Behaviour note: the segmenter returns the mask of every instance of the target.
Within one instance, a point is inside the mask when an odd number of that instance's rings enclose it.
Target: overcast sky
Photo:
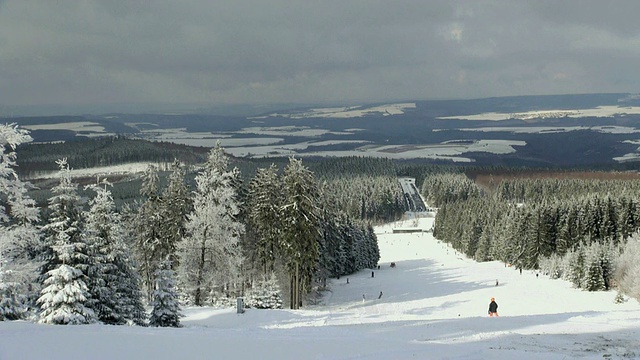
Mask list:
[[[566,0],[504,1],[304,0],[64,0],[48,1],[0,0],[0,105],[150,103],[253,104],[277,103],[370,102],[401,100],[475,98],[509,95],[621,92],[639,92],[640,77],[640,1]]]

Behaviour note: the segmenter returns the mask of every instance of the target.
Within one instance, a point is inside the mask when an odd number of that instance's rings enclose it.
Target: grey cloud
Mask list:
[[[601,29],[615,33],[621,36],[636,36],[640,35],[640,25],[637,20],[637,15],[640,10],[640,2],[633,0],[602,1],[596,0],[572,1],[561,1],[543,0],[526,2],[530,8],[540,19],[546,23],[558,26],[567,26],[576,25]]]
[[[622,0],[614,7],[595,1],[489,1],[429,2],[372,0],[346,1],[196,1],[155,1],[151,2],[116,0],[34,2],[0,1],[0,105],[54,103],[71,104],[133,102],[263,103],[268,102],[381,101],[389,99],[412,99],[478,97],[514,94],[616,91],[632,93],[640,75],[621,76],[621,72],[633,67],[633,54],[640,40],[637,23],[629,21],[639,6]],[[615,44],[614,62],[604,62]]]

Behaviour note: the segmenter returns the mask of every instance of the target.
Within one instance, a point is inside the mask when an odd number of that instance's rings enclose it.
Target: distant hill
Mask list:
[[[43,116],[0,119],[6,123],[16,123],[30,130],[35,142],[78,142],[89,138],[115,136],[206,148],[213,147],[218,140],[233,156],[254,158],[300,156],[367,156],[455,163],[473,163],[479,165],[587,167],[604,167],[613,166],[634,170],[639,157],[640,131],[640,98],[633,94],[583,94],[579,95],[525,96],[462,100],[414,101],[368,104],[268,107],[259,112],[260,108],[252,108],[251,116],[239,115],[239,109],[216,115],[209,111],[154,114],[97,114],[77,116]]]

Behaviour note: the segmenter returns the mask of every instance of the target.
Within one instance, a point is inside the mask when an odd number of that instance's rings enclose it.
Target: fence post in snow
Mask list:
[[[238,297],[237,300],[237,314],[241,314],[244,313],[243,297]]]

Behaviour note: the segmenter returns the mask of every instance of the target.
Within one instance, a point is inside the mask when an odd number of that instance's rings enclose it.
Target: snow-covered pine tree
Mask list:
[[[351,226],[351,220],[346,217],[340,219],[340,232],[339,236],[341,240],[341,250],[340,259],[342,266],[343,274],[350,274],[355,272],[356,270],[355,260],[354,241],[352,234],[350,230]]]
[[[91,249],[91,254],[96,260],[89,270],[89,291],[92,297],[90,305],[101,322],[108,324],[123,324],[129,322],[139,325],[144,325],[145,313],[142,301],[142,293],[140,289],[140,278],[135,269],[124,241],[125,234],[120,216],[115,210],[115,204],[108,186],[110,186],[109,182],[104,181],[88,187],[96,192],[96,196],[90,201],[90,208],[86,216],[86,232],[87,242]]]
[[[636,233],[627,239],[627,241],[620,256],[615,261],[616,265],[614,278],[619,291],[639,301],[640,301],[640,234]]]
[[[632,198],[624,197],[620,205],[621,208],[619,214],[620,233],[621,239],[625,240],[629,237],[636,231],[638,222],[638,217],[637,204],[636,200]]]
[[[566,208],[560,210],[561,215],[559,224],[558,237],[556,243],[556,252],[562,256],[575,247],[579,240],[579,232],[577,226],[579,215],[579,209],[575,206],[570,205]]]
[[[280,208],[282,201],[282,192],[281,181],[278,176],[278,168],[273,164],[268,168],[261,168],[257,170],[256,175],[249,185],[249,220],[253,229],[257,233],[258,237],[255,248],[257,260],[260,264],[262,273],[266,276],[268,273],[273,271],[279,248],[280,230],[279,226]]]
[[[128,323],[132,323],[139,326],[146,326],[147,314],[143,302],[144,294],[142,290],[142,280],[136,268],[129,250],[125,245],[120,250],[116,250],[116,255],[114,259],[114,263],[119,270],[120,280],[116,285],[116,290],[120,300],[116,309],[124,318]]]
[[[380,251],[379,247],[378,240],[373,227],[371,223],[368,223],[366,229],[367,239],[369,251],[369,256],[368,263],[367,267],[372,268],[376,267],[378,265],[380,258]]]
[[[88,289],[84,280],[87,277],[78,269],[63,263],[58,267],[48,272],[48,277],[44,283],[44,287],[41,292],[41,296],[38,300],[41,309],[40,320],[41,323],[65,325],[89,324],[95,322],[96,318],[93,310],[85,305],[89,296]]]
[[[619,204],[609,195],[607,195],[603,202],[602,238],[602,239],[612,241],[617,243],[621,236],[621,230],[618,222],[620,218],[619,210]]]
[[[17,320],[23,317],[27,310],[27,297],[24,292],[24,287],[20,282],[14,281],[12,270],[5,270],[2,264],[4,261],[0,258],[0,321],[9,320]]]
[[[540,268],[542,272],[548,275],[552,279],[558,279],[563,277],[564,273],[564,269],[562,265],[563,260],[561,256],[557,254],[553,254],[547,258],[542,258],[540,261]]]
[[[284,171],[283,184],[284,202],[282,208],[282,239],[286,262],[291,281],[291,288],[290,305],[292,309],[299,309],[302,299],[302,295],[311,291],[311,281],[313,277],[313,273],[319,258],[318,240],[319,234],[319,190],[312,172],[302,164],[301,160],[290,158],[289,164]]]
[[[342,267],[340,260],[340,249],[341,243],[339,235],[339,230],[336,223],[336,216],[325,209],[323,215],[321,222],[321,248],[320,263],[319,265],[321,272],[320,276],[329,277],[337,277],[343,274]]]
[[[556,243],[558,235],[561,214],[557,205],[558,204],[546,204],[542,206],[540,218],[540,228],[538,237],[537,254],[534,268],[538,267],[538,258],[550,256],[552,254],[556,252]]]
[[[157,168],[152,165],[148,165],[142,178],[142,185],[140,192],[146,199],[139,209],[132,222],[132,228],[134,239],[134,247],[138,265],[138,270],[142,278],[144,292],[148,300],[150,300],[154,287],[154,275],[158,265],[163,259],[160,255],[160,248],[162,243],[161,234],[163,222],[158,184],[159,182]]]
[[[176,287],[175,272],[171,269],[171,265],[169,261],[164,261],[159,266],[155,274],[155,281],[156,285],[153,294],[153,299],[151,303],[152,309],[149,321],[149,326],[160,327],[180,327],[180,318],[182,315],[180,311],[179,296]]]
[[[356,271],[366,268],[367,263],[367,257],[365,243],[365,238],[364,234],[362,230],[356,222],[352,222],[350,228],[350,232],[352,237],[354,241],[354,245],[353,252],[354,250],[355,267]]]
[[[614,278],[616,270],[615,269],[615,260],[619,257],[621,250],[620,243],[616,241],[615,242],[611,240],[612,241],[607,241],[601,244],[600,259],[600,266],[601,266],[604,283],[604,290],[610,290],[615,282]]]
[[[481,262],[485,261],[489,261],[492,259],[491,257],[492,239],[496,237],[492,234],[495,227],[493,222],[492,224],[484,228],[481,234],[477,245],[477,249],[474,255],[474,259]]]
[[[159,246],[157,258],[169,258],[175,271],[178,265],[177,245],[183,238],[186,232],[185,225],[188,215],[192,209],[192,202],[189,191],[185,183],[186,170],[184,166],[177,158],[172,164],[167,187],[163,191],[160,201],[160,218],[162,219],[159,238],[161,242]]]
[[[228,171],[228,159],[219,143],[211,151],[202,171],[195,177],[196,189],[193,195],[193,211],[189,215],[186,225],[187,235],[179,245],[179,255],[180,263],[178,273],[181,284],[181,288],[185,290],[196,305],[201,306],[205,300],[205,296],[218,286],[220,288],[229,284],[235,279],[242,262],[242,258],[238,242],[240,234],[244,231],[244,226],[236,218],[239,212],[239,207],[236,201],[236,192],[233,184],[238,171]]]
[[[50,213],[47,224],[42,227],[45,234],[43,254],[44,258],[44,264],[42,268],[42,273],[47,274],[49,270],[57,268],[63,261],[68,265],[81,271],[85,272],[91,260],[87,254],[88,250],[85,241],[83,231],[82,206],[81,199],[77,191],[77,184],[72,182],[69,166],[66,158],[55,161],[59,168],[59,183],[51,189],[53,195],[49,200],[49,207]],[[61,257],[66,257],[65,261]]]
[[[584,289],[588,291],[600,291],[605,289],[605,281],[603,275],[603,270],[601,264],[601,247],[599,243],[594,242],[585,249],[585,270],[583,284]]]
[[[568,252],[565,256],[564,266],[567,270],[564,271],[569,280],[573,283],[575,287],[579,288],[583,288],[586,270],[586,258],[584,250],[584,245],[577,247],[574,251]]]
[[[21,144],[32,140],[27,131],[19,128],[14,124],[8,125],[0,125],[0,321],[6,319],[11,320],[21,318],[32,301],[35,301],[36,295],[39,291],[39,285],[37,281],[39,263],[35,261],[37,250],[40,246],[40,233],[37,224],[39,218],[39,210],[36,206],[35,201],[27,195],[29,184],[21,181],[14,170],[17,158],[16,147]]]
[[[604,209],[603,202],[597,194],[589,197],[588,201],[586,202],[585,215],[586,215],[585,232],[586,239],[589,243],[593,241],[600,241],[603,237],[603,233],[602,229],[604,218]]]
[[[532,217],[529,210],[521,208],[514,212],[514,217],[512,218],[513,224],[509,229],[508,237],[506,242],[507,262],[514,264],[519,269],[523,269],[528,262],[529,239],[530,240],[533,234],[531,222]]]
[[[107,183],[101,185],[93,185],[89,187],[95,191],[97,195],[89,203],[90,208],[86,214],[85,235],[89,253],[93,260],[87,271],[88,280],[86,285],[91,296],[87,304],[95,313],[99,321],[108,324],[121,324],[125,321],[115,310],[118,299],[114,286],[115,282],[114,275],[117,269],[112,262],[112,243],[120,230],[120,225],[113,213],[112,202],[106,189]]]
[[[257,283],[247,296],[247,303],[251,308],[262,309],[282,309],[283,302],[280,289],[276,275],[273,272],[269,275],[264,277],[261,281]]]
[[[47,265],[53,268],[45,273],[44,287],[41,291],[41,296],[38,300],[41,310],[41,322],[55,324],[81,324],[95,322],[95,315],[92,309],[86,306],[90,300],[87,284],[87,275],[89,268],[93,266],[93,257],[89,254],[90,250],[86,243],[82,228],[81,207],[80,198],[77,193],[77,185],[72,182],[69,167],[65,158],[56,162],[60,169],[59,177],[60,183],[52,188],[53,195],[49,200],[49,207],[51,211],[49,222],[43,227],[47,234],[47,243],[54,252]]]
[[[620,235],[622,240],[625,240],[633,234],[636,230],[638,226],[638,205],[635,199],[625,196],[623,196],[621,200],[619,216],[618,222],[620,225]]]

